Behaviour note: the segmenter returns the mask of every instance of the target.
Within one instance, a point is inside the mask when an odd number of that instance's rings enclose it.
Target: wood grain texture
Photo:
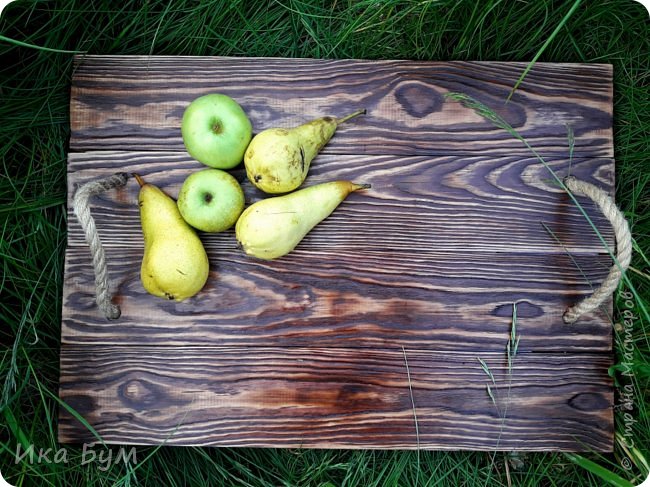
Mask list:
[[[582,64],[536,64],[509,103],[503,103],[527,63],[377,61],[209,57],[77,56],[71,95],[71,146],[75,151],[105,149],[134,150],[184,150],[179,129],[183,111],[194,97],[213,92],[222,92],[235,98],[250,116],[256,131],[278,126],[290,127],[323,115],[342,116],[362,106],[369,110],[366,116],[343,125],[323,152],[334,154],[440,155],[455,154],[528,155],[527,149],[511,136],[458,103],[444,100],[444,94],[453,91],[471,95],[496,111],[545,156],[568,154],[567,123],[574,128],[576,157],[613,156],[612,128],[612,65]]]
[[[95,200],[93,210],[106,249],[112,280],[122,312],[121,327],[107,326],[94,305],[94,280],[80,226],[70,213],[62,337],[64,343],[123,344],[229,344],[255,346],[261,342],[281,346],[387,346],[402,344],[442,350],[501,350],[507,338],[513,302],[519,302],[520,317],[528,319],[522,350],[611,350],[611,327],[607,320],[607,308],[582,318],[578,327],[567,328],[560,317],[566,308],[587,294],[605,278],[610,260],[582,217],[552,181],[547,169],[534,159],[470,157],[321,156],[306,184],[341,178],[372,183],[372,190],[352,194],[327,220],[314,229],[292,253],[271,263],[250,258],[237,248],[233,231],[201,235],[211,261],[211,275],[203,292],[183,303],[169,302],[147,295],[140,282],[139,270],[143,249],[137,202],[138,185],[133,181],[125,188],[107,193]],[[185,177],[200,167],[182,152],[95,152],[70,154],[70,187],[98,177],[97,166],[103,171],[137,172],[175,197]],[[570,172],[585,180],[611,185],[611,159],[591,158],[571,161],[556,159],[549,162],[559,174]],[[241,172],[235,174],[242,182],[248,203],[262,198]],[[584,203],[609,239],[612,231],[591,205]]]
[[[534,158],[511,157],[459,156],[434,157],[354,156],[324,156],[316,158],[305,185],[340,179],[373,184],[371,189],[353,194],[322,224],[307,237],[312,246],[303,248],[335,254],[340,251],[363,253],[377,251],[412,254],[414,249],[434,251],[553,252],[603,253],[602,244],[577,208],[559,187],[548,170]],[[185,153],[161,152],[91,152],[69,154],[69,204],[78,184],[119,171],[137,172],[149,182],[162,188],[175,198],[183,181],[191,172],[205,168]],[[101,229],[103,242],[108,246],[142,247],[137,199],[138,186],[133,179],[125,188],[101,196],[93,202],[93,212]],[[560,176],[571,174],[609,191],[613,190],[613,163],[612,159],[588,158],[576,160],[554,159],[548,162]],[[611,226],[592,202],[580,198],[588,213],[611,246],[614,242]],[[248,204],[266,197],[246,179],[243,169],[232,172],[242,184]],[[84,245],[81,228],[72,216],[69,220],[70,246]],[[224,250],[231,248],[235,240],[216,238],[213,244]],[[544,224],[554,233],[549,234]]]
[[[563,310],[592,291],[589,282],[600,283],[607,272],[608,256],[575,256],[573,261],[565,254],[510,254],[507,259],[496,253],[471,253],[421,252],[407,259],[386,253],[359,253],[338,251],[335,259],[328,252],[297,250],[288,258],[270,262],[250,259],[236,249],[226,252],[208,247],[211,270],[206,287],[197,295],[181,303],[161,299],[147,294],[142,287],[139,272],[143,249],[109,248],[106,256],[112,264],[110,278],[123,314],[118,322],[110,323],[97,311],[94,301],[94,279],[86,248],[78,247],[69,251],[66,258],[62,341],[73,344],[164,344],[314,346],[368,347],[405,345],[431,349],[468,351],[503,350],[510,330],[513,303],[517,301],[522,350],[574,352],[611,350],[611,326],[607,320],[609,308],[583,316],[575,326],[569,327],[562,322]]]
[[[347,348],[189,347],[63,347],[61,397],[85,417],[106,441],[115,443],[238,446],[309,448],[418,448],[412,403],[417,416],[420,448],[431,449],[611,451],[613,393],[607,377],[608,358],[598,355],[519,354],[509,375],[503,353],[445,353],[406,349],[407,362],[401,349],[356,350]],[[62,408],[58,439],[65,442],[93,441],[92,435]],[[478,357],[485,361],[496,380],[493,384],[481,367]],[[494,403],[486,392],[487,383],[491,385]],[[406,364],[410,375],[411,396]]]
[[[71,91],[71,151],[68,162],[69,203],[79,184],[117,172],[137,172],[175,198],[185,177],[203,167],[185,152],[180,135],[180,119],[187,104],[198,95],[218,91],[235,97],[251,117],[255,132],[273,126],[288,127],[326,114],[340,116],[364,106],[369,113],[343,125],[312,165],[306,185],[338,179],[372,184],[372,189],[352,194],[290,254],[271,263],[249,258],[237,249],[233,231],[201,236],[210,259],[210,277],[204,291],[180,304],[147,295],[138,277],[143,251],[135,182],[92,199],[92,209],[107,255],[111,285],[123,316],[112,323],[101,316],[94,302],[94,282],[89,251],[74,215],[69,211],[62,317],[61,397],[88,420],[108,443],[281,447],[417,449],[412,403],[417,411],[420,447],[428,449],[611,451],[613,443],[613,389],[607,371],[612,361],[611,302],[570,326],[562,322],[563,311],[598,285],[607,273],[611,260],[590,226],[549,172],[520,142],[443,95],[451,90],[470,94],[498,112],[537,148],[560,178],[571,174],[614,193],[611,65],[536,64],[510,103],[503,103],[526,63],[503,63],[274,59],[78,56]],[[82,424],[61,409],[58,439],[64,442],[93,441]],[[517,331],[521,340],[512,375],[508,375],[505,351],[512,325],[513,303],[517,303]],[[614,246],[611,228],[592,203],[579,199],[609,245]],[[230,172],[242,183],[248,205],[264,196],[247,181],[241,167]],[[574,157],[568,159],[567,123],[575,133]],[[485,360],[496,380],[493,385],[477,359]],[[488,383],[497,399],[493,403],[486,389]]]

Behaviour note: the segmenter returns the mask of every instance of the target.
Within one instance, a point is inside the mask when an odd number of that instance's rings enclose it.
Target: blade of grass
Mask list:
[[[85,427],[98,441],[102,446],[107,447],[107,445],[99,434],[87,420],[73,408],[64,401],[47,389],[43,391],[53,399],[62,407]]]
[[[574,204],[588,223],[614,262],[620,268],[622,275],[622,279],[633,294],[645,316],[646,321],[650,323],[650,314],[644,302],[640,297],[635,287],[621,267],[616,257],[600,232],[586,211],[573,194],[564,184],[562,180],[543,158],[529,143],[526,139],[522,136],[509,124],[495,112],[477,100],[466,94],[450,92],[445,94],[445,97],[460,102],[480,115],[493,123],[498,127],[503,129],[522,142],[550,173],[560,187],[567,193]],[[650,348],[650,342],[646,336],[647,347]]]
[[[564,453],[564,456],[569,460],[614,486],[619,487],[634,487],[632,483],[609,470],[590,460],[579,454],[568,453]]]
[[[25,451],[29,449],[31,444],[23,430],[20,427],[17,420],[15,416],[9,407],[5,406],[2,411],[6,421],[6,424],[9,428],[13,435],[21,445]]]
[[[522,82],[539,58],[554,39],[581,3],[581,0],[575,0],[571,8],[556,27],[555,29],[542,45],[517,81],[507,97],[506,102],[510,101],[510,100]]]
[[[402,348],[407,375],[409,394],[411,402],[412,409],[415,428],[416,442],[417,458],[418,468],[416,472],[419,473],[420,455],[420,442],[419,427],[416,410],[411,378],[410,369],[408,363],[405,347],[403,345]],[[415,485],[418,485],[418,477],[416,477]]]
[[[7,37],[0,34],[0,40],[16,46],[25,47],[29,48],[48,52],[70,54],[80,54],[86,51],[66,50],[50,48],[42,46],[31,44]]]

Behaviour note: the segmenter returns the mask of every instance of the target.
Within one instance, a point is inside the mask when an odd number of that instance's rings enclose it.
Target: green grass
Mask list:
[[[650,308],[650,28],[644,7],[633,1],[496,1],[313,1],[281,0],[270,2],[215,1],[20,1],[8,5],[0,20],[0,324],[0,386],[0,471],[14,485],[250,485],[343,486],[473,485],[571,486],[636,483],[645,477],[650,451],[650,402],[647,396],[650,376],[650,349],[646,335],[650,327],[643,311]],[[456,452],[396,452],[195,448],[137,448],[137,466],[118,464],[104,471],[82,463],[82,448],[68,448],[68,464],[13,462],[17,443],[57,450],[56,430],[62,275],[66,233],[66,164],[71,53],[62,51],[82,51],[95,54],[207,55],[530,61],[597,62],[614,64],[615,97],[614,112],[617,201],[629,220],[635,241],[635,252],[628,278],[638,297],[625,298],[631,287],[625,282],[615,300],[615,366],[611,368],[619,391],[632,390],[632,423],[621,406],[616,410],[616,450],[610,455],[523,454]],[[633,328],[625,328],[625,317],[632,315]]]

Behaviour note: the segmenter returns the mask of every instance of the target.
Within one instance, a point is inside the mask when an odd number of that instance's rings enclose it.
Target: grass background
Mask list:
[[[496,485],[551,486],[637,484],[646,477],[650,432],[648,387],[650,375],[647,310],[650,306],[650,263],[647,256],[650,240],[650,71],[650,27],[645,7],[633,1],[549,1],[484,0],[480,1],[375,0],[319,2],[310,0],[244,1],[184,1],[33,0],[13,2],[0,18],[0,324],[0,471],[13,485],[269,485],[323,486]],[[14,461],[17,443],[57,451],[56,430],[62,275],[66,235],[66,159],[69,130],[68,109],[72,54],[53,50],[83,51],[94,54],[214,55],[336,58],[529,61],[539,54],[539,61],[612,63],[614,67],[614,112],[617,200],[631,223],[636,250],[628,276],[640,299],[628,303],[620,296],[615,299],[616,366],[611,369],[621,390],[626,384],[633,388],[632,424],[625,419],[619,398],[616,411],[617,436],[615,453],[608,455],[521,454],[462,452],[408,452],[138,447],[136,466],[126,467],[122,462],[103,471],[98,463],[81,465],[82,448],[68,447],[67,463]],[[625,344],[633,346],[632,377],[623,377]],[[634,315],[632,335],[626,337],[620,324],[626,309]]]

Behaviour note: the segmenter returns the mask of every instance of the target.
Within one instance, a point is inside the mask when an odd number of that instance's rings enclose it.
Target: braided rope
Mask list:
[[[565,186],[574,194],[585,196],[594,201],[613,227],[617,244],[617,260],[600,286],[589,296],[566,310],[563,316],[564,322],[570,324],[576,322],[580,316],[597,308],[615,291],[622,276],[629,266],[631,259],[632,248],[631,235],[628,223],[621,212],[606,192],[591,184],[568,176],[564,181]],[[85,239],[90,248],[95,273],[96,301],[100,309],[108,319],[118,319],[121,312],[119,306],[112,304],[109,287],[107,266],[103,247],[99,238],[94,220],[90,213],[89,200],[93,196],[114,188],[124,186],[128,178],[127,173],[118,173],[103,179],[89,182],[79,187],[73,198],[74,211],[84,231]]]
[[[108,273],[104,250],[100,240],[94,220],[90,212],[89,201],[91,197],[97,195],[114,188],[124,186],[129,178],[127,173],[118,173],[100,180],[87,182],[78,188],[73,199],[73,210],[84,232],[85,239],[90,248],[95,276],[96,298],[97,305],[108,319],[116,319],[120,317],[121,311],[119,307],[111,302],[112,297],[109,290]]]
[[[616,289],[623,274],[629,266],[631,260],[632,248],[631,234],[628,223],[625,218],[612,199],[606,192],[591,184],[570,176],[564,179],[564,184],[573,194],[585,196],[594,201],[611,224],[615,234],[617,249],[616,259],[618,263],[614,263],[605,279],[597,289],[589,296],[566,310],[563,316],[564,322],[568,324],[576,322],[580,316],[594,310],[604,302]]]

